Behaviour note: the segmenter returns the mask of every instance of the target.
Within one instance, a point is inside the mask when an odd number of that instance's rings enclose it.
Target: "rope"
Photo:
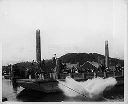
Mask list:
[[[79,92],[73,89],[68,86],[65,85],[59,82],[61,81],[57,80],[58,82],[67,88],[77,93],[86,98],[87,97],[83,94],[82,94]],[[109,99],[103,97],[104,100],[109,101]]]
[[[57,80],[58,82],[67,88],[79,94],[84,97],[87,97],[83,94],[82,94],[79,92],[73,89],[68,86],[65,85],[59,82],[61,81]]]

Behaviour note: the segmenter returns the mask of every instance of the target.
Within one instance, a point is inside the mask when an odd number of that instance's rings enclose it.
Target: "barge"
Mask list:
[[[32,90],[39,91],[47,93],[53,92],[57,92],[61,91],[58,86],[58,80],[61,81],[65,81],[65,79],[44,79],[46,80],[40,79],[19,79],[17,80],[18,86],[20,86],[26,89]],[[116,86],[124,86],[124,76],[118,76],[114,78],[118,81],[117,82]],[[80,82],[81,81],[85,81],[89,79],[75,79],[75,80]]]

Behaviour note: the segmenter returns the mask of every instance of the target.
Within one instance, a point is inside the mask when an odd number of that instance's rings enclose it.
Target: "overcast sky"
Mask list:
[[[17,62],[26,61],[31,61],[36,59],[36,37],[36,29],[40,29],[41,33],[41,41],[42,59],[48,59],[52,58],[54,53],[59,57],[67,53],[77,52],[88,53],[93,53],[95,52],[100,54],[104,54],[104,48],[105,40],[108,40],[109,45],[110,57],[114,57],[123,59],[124,55],[124,43],[126,32],[126,5],[123,0],[0,0],[0,32],[2,44],[2,64],[4,65]]]

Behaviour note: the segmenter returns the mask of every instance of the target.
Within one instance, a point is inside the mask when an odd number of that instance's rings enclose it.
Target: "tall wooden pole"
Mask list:
[[[109,52],[108,45],[108,41],[106,39],[105,44],[105,68],[107,68],[108,70],[109,66]]]
[[[40,34],[40,30],[38,30],[40,29],[36,30],[36,60],[38,64],[38,67],[41,68],[41,47]]]

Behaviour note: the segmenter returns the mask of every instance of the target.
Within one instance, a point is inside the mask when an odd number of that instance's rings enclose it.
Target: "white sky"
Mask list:
[[[0,0],[0,32],[2,44],[2,64],[5,65],[11,63],[19,62],[24,61],[31,61],[36,59],[36,42],[35,37],[36,29],[40,29],[41,33],[41,37],[42,59],[47,59],[52,58],[54,53],[56,53],[58,57],[67,53],[72,52],[92,53],[96,52],[104,55],[104,46],[105,40],[109,40],[109,45],[110,57],[123,58],[124,54],[124,43],[126,32],[127,34],[126,27],[126,18],[127,20],[126,11],[126,5],[124,0]]]

